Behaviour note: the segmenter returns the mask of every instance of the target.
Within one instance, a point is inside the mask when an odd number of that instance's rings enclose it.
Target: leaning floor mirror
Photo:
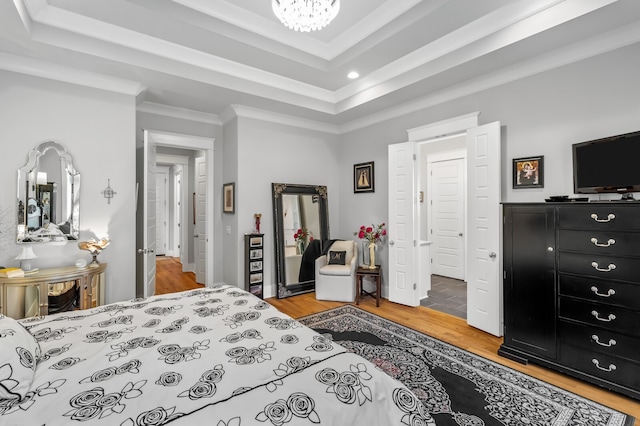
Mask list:
[[[315,259],[322,254],[324,244],[329,238],[328,194],[326,186],[276,183],[272,183],[273,207],[276,262],[277,297],[283,298],[315,290]]]

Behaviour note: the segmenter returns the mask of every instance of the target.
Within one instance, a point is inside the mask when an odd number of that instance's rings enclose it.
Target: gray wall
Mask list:
[[[340,193],[341,234],[356,229],[362,224],[386,221],[388,214],[387,200],[388,194],[387,150],[389,144],[407,141],[406,130],[479,110],[481,124],[500,120],[502,127],[502,187],[503,201],[528,201],[541,202],[550,195],[573,195],[571,144],[591,139],[640,130],[640,86],[637,75],[640,68],[640,43],[628,47],[474,94],[343,135],[339,148],[340,181],[349,182],[352,164],[375,160],[376,188],[374,194],[356,194],[346,189]],[[512,189],[512,158],[545,155],[545,187],[540,189]],[[388,253],[383,248],[379,253],[384,267],[388,259]]]
[[[243,234],[254,229],[254,213],[262,213],[262,227],[265,234],[265,268],[266,296],[274,294],[275,271],[271,183],[276,182],[328,185],[329,194],[331,238],[351,238],[360,225],[387,221],[388,178],[387,167],[387,145],[408,140],[405,130],[479,110],[481,124],[499,120],[503,125],[502,201],[541,201],[549,195],[572,194],[571,143],[640,129],[640,85],[636,76],[640,65],[640,44],[625,48],[458,99],[339,136],[250,118],[234,118],[222,126],[136,113],[134,97],[7,72],[0,72],[0,140],[5,168],[0,171],[5,188],[0,194],[0,264],[15,265],[19,247],[15,242],[15,206],[16,170],[25,163],[27,152],[43,140],[54,139],[68,147],[82,176],[80,220],[84,239],[91,233],[112,238],[112,245],[102,253],[101,259],[110,264],[107,285],[107,302],[133,297],[135,290],[135,147],[143,128],[215,138],[214,181],[214,262],[215,280],[237,285],[243,284]],[[511,159],[531,155],[545,155],[545,187],[541,189],[511,190]],[[79,257],[89,258],[74,242],[61,246],[37,245],[38,267],[72,264]],[[353,164],[375,161],[375,193],[353,194]],[[231,216],[222,214],[222,184],[226,182],[236,182],[236,212]],[[117,194],[109,206],[101,193],[109,179]],[[385,266],[388,256],[385,246],[381,246],[377,256]]]
[[[16,200],[17,170],[26,163],[28,152],[44,140],[54,140],[61,144],[72,154],[75,168],[81,173],[80,196],[80,239],[109,237],[112,243],[99,257],[100,261],[108,263],[106,287],[106,298],[109,302],[135,297],[135,97],[98,90],[0,70],[0,148],[3,154],[0,176],[3,188],[0,195],[0,266],[18,266],[19,262],[14,259],[22,247],[15,243],[17,210]],[[79,250],[77,242],[32,244],[36,256],[35,266],[41,268],[73,265],[78,258],[92,260],[88,252]],[[116,194],[109,205],[101,192],[107,187],[108,181]]]

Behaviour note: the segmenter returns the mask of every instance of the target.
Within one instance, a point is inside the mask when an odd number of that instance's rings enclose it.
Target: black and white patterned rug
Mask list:
[[[488,426],[493,425],[566,426],[632,426],[634,421],[632,417],[556,387],[393,322],[350,305],[340,307],[299,319],[301,323],[315,330],[367,359],[393,377],[407,385],[422,401],[435,419],[438,426]]]

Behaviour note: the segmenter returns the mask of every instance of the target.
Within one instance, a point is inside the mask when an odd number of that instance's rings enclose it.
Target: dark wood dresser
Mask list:
[[[499,351],[500,355],[525,363],[532,361],[640,400],[640,202],[564,202],[560,203],[508,203],[504,205],[504,273],[503,278],[504,300],[504,342]]]

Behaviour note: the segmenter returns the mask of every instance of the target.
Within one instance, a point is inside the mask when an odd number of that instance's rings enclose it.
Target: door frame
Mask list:
[[[145,129],[153,139],[154,143],[158,146],[204,151],[207,171],[206,186],[206,228],[205,226],[206,242],[205,286],[209,287],[213,286],[214,268],[214,213],[214,201],[213,196],[214,192],[214,146],[215,138],[211,138],[177,133],[162,131]]]
[[[478,120],[480,112],[474,112],[468,114],[455,117],[423,126],[407,130],[408,136],[408,142],[417,145],[421,143],[439,139],[451,135],[463,133],[468,134],[468,130],[480,127]],[[500,337],[503,321],[502,314],[502,310],[500,309],[498,321],[499,325],[496,331],[484,330]],[[420,175],[420,162],[417,162],[417,166],[414,171],[414,178],[417,182]],[[464,248],[467,252],[465,257],[467,265],[469,261],[469,244]],[[421,223],[418,223],[417,235],[421,235],[419,227]],[[468,150],[469,139],[467,134],[467,152]],[[503,158],[499,157],[496,161],[501,162]],[[393,202],[389,193],[389,203]],[[417,207],[412,214],[417,215]],[[501,252],[501,246],[496,249]],[[419,250],[419,247],[415,247],[415,251]],[[469,217],[469,211],[465,216]],[[501,287],[501,281],[497,284]],[[388,288],[391,290],[391,283]],[[412,255],[407,257],[417,257]],[[498,216],[497,221],[501,220]],[[466,269],[468,275],[468,266]],[[501,288],[499,295],[501,297]],[[392,173],[390,168],[389,173]],[[390,216],[389,221],[392,221]],[[467,205],[469,204],[467,199]]]

